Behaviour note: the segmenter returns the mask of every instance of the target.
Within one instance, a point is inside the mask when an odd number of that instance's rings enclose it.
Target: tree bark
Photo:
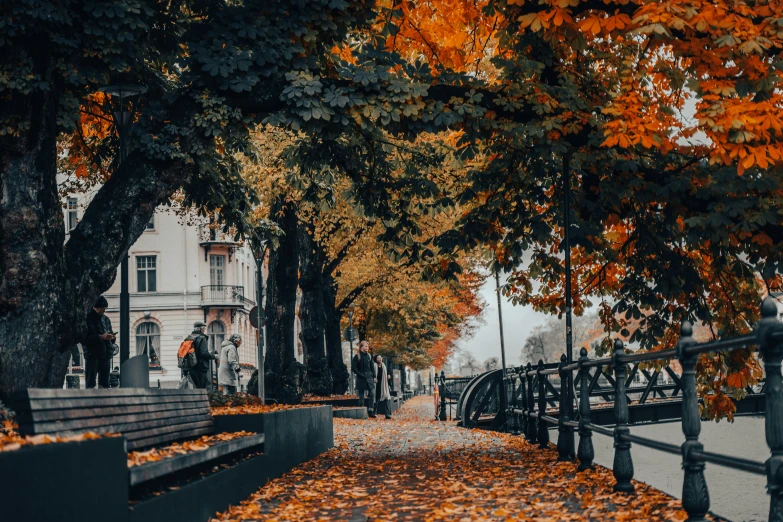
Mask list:
[[[323,281],[324,285],[322,290],[325,316],[325,333],[327,358],[333,381],[332,393],[339,395],[346,393],[349,387],[349,374],[347,366],[344,361],[343,356],[341,325],[341,312],[336,309],[336,301],[338,288],[332,274],[325,274]]]
[[[296,339],[294,334],[299,264],[299,251],[297,237],[297,210],[294,204],[279,198],[272,205],[271,216],[279,216],[276,221],[283,233],[276,248],[270,248],[268,270],[266,313],[267,317],[267,347],[265,385],[269,396],[284,402],[300,402],[303,392],[304,368],[296,360],[295,355]]]
[[[29,386],[49,386],[62,383],[69,354],[57,350],[61,330],[67,322],[69,307],[64,290],[65,261],[63,252],[64,228],[56,181],[56,158],[57,116],[59,104],[58,87],[54,82],[51,90],[37,93],[25,99],[27,105],[20,109],[27,129],[23,136],[15,139],[7,138],[0,140],[0,272],[0,393],[0,399]],[[43,69],[42,79],[52,81],[53,71]]]
[[[325,336],[326,315],[324,310],[323,291],[323,272],[326,261],[326,254],[314,238],[314,225],[307,223],[300,223],[298,229],[298,236],[300,256],[300,273],[299,286],[302,292],[302,299],[300,307],[300,316],[302,323],[302,337],[306,356],[307,376],[305,387],[306,392],[321,396],[329,396],[332,392],[332,378],[329,365],[326,357]]]

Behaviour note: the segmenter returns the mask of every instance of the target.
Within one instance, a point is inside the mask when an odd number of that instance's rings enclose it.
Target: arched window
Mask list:
[[[225,339],[225,327],[221,321],[214,321],[209,324],[207,333],[209,341],[209,348],[210,352],[219,351],[221,346]]]
[[[160,346],[160,331],[159,327],[156,323],[147,321],[138,325],[136,329],[136,355],[147,354],[151,363],[157,363],[159,359],[158,355]]]

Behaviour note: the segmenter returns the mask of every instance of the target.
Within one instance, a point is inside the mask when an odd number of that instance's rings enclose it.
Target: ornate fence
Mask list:
[[[679,340],[675,349],[626,355],[622,340],[617,340],[611,357],[597,360],[588,359],[586,350],[582,348],[578,362],[567,364],[563,358],[557,368],[545,368],[541,361],[535,369],[530,366],[513,370],[507,378],[513,383],[508,415],[512,431],[521,431],[529,441],[547,449],[549,442],[549,425],[558,426],[557,448],[559,460],[579,459],[579,470],[592,469],[594,456],[592,437],[594,433],[614,438],[615,451],[613,467],[616,491],[633,492],[634,469],[631,451],[632,443],[669,453],[682,455],[684,475],[682,505],[689,515],[689,520],[704,520],[710,505],[708,490],[703,471],[707,462],[766,476],[770,497],[770,521],[783,522],[783,377],[781,373],[781,361],[783,357],[783,325],[777,318],[776,302],[768,296],[761,305],[761,320],[754,333],[706,343],[699,343],[692,337],[693,327],[688,321],[682,323]],[[765,463],[706,451],[699,439],[701,425],[695,368],[699,354],[746,349],[757,345],[765,367],[766,381],[763,389],[766,439],[772,453]],[[675,382],[672,396],[682,390],[681,419],[685,441],[680,446],[630,434],[627,365],[653,361],[666,361],[678,359],[682,367],[682,374]],[[614,395],[614,429],[593,423],[590,396]],[[612,390],[594,390],[598,377],[608,365],[613,368]],[[569,376],[574,374],[578,400],[578,414],[574,415],[568,387]],[[651,375],[642,400],[656,391],[655,379]],[[549,375],[561,378],[559,394],[549,382]],[[558,418],[548,415],[548,407],[555,404],[560,408]],[[579,434],[578,447],[575,452],[574,430]]]

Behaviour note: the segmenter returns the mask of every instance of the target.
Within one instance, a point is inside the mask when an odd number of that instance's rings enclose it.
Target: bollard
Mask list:
[[[783,328],[777,317],[777,307],[775,301],[768,295],[763,301],[761,307],[761,314],[762,318],[757,329],[759,349],[764,361],[766,376],[766,382],[765,431],[767,443],[771,450],[771,456],[766,460],[767,482],[767,488],[770,498],[769,522],[783,522],[783,378],[781,374],[781,360],[783,356],[783,344],[780,339]]]
[[[558,461],[569,461],[573,452],[573,436],[571,428],[564,423],[570,421],[568,399],[569,395],[568,391],[568,372],[563,369],[567,362],[566,354],[561,355],[558,371],[560,379],[560,392],[558,428],[558,439],[557,443],[558,457]]]
[[[529,375],[527,376],[528,382],[528,409],[527,430],[526,434],[528,442],[537,443],[537,432],[536,423],[530,416],[535,410],[534,391],[533,378]],[[532,372],[532,364],[528,362],[526,372]]]
[[[446,398],[445,394],[446,390],[445,379],[445,373],[441,371],[441,381],[439,384],[440,404],[440,408],[439,421],[447,421],[446,408]]]
[[[591,417],[589,392],[590,378],[589,368],[582,366],[589,360],[587,356],[587,351],[584,347],[580,349],[579,368],[580,389],[579,408],[580,417],[579,424],[579,435],[578,456],[579,462],[578,471],[585,471],[593,468],[594,450],[592,440],[592,431],[588,425],[592,422]]]
[[[619,356],[624,354],[624,346],[622,341],[617,339],[614,344],[614,351],[612,357],[612,362],[615,372],[615,399],[614,410],[616,421],[614,432],[614,445],[615,451],[613,465],[613,474],[617,480],[613,491],[631,493],[635,488],[631,482],[634,472],[632,459],[630,451],[631,443],[622,439],[622,436],[630,434],[628,426],[629,416],[626,392],[626,364],[619,362]]]
[[[547,404],[546,403],[546,394],[545,379],[548,378],[540,373],[544,370],[544,365],[542,360],[539,360],[537,371],[539,393],[538,402],[538,420],[537,424],[538,428],[537,433],[538,443],[540,449],[548,449],[549,439],[548,427],[546,421],[542,418],[546,413]]]
[[[695,367],[699,356],[686,353],[687,347],[698,343],[692,338],[693,329],[690,322],[683,320],[680,330],[680,338],[676,346],[677,355],[682,367],[682,382],[683,392],[682,415],[682,429],[686,439],[681,447],[683,463],[684,477],[682,499],[682,505],[689,516],[688,521],[703,521],[709,509],[710,503],[707,486],[704,475],[705,464],[703,460],[694,454],[703,452],[703,446],[698,440],[701,424],[698,398],[696,387],[696,376]]]
[[[519,370],[520,379],[521,399],[522,403],[521,408],[523,412],[520,416],[520,431],[527,439],[527,421],[526,417],[528,413],[527,398],[527,382],[525,372],[525,367],[521,366]]]

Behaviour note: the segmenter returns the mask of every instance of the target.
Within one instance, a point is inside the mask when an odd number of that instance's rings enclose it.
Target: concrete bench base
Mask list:
[[[190,522],[206,522],[217,513],[244,500],[269,480],[280,476],[299,464],[315,457],[334,446],[332,408],[328,406],[287,410],[257,415],[215,416],[215,431],[251,431],[264,434],[263,454],[251,457],[230,467],[194,480],[178,489],[168,490],[161,482],[161,494],[130,504],[129,470],[127,466],[127,442],[123,436],[78,442],[41,445],[0,453],[0,504],[10,520],[31,522],[148,522],[183,520]]]
[[[368,419],[367,409],[364,407],[355,407],[357,408],[346,409],[336,410],[338,409],[333,410],[333,417],[338,418],[363,419]]]

